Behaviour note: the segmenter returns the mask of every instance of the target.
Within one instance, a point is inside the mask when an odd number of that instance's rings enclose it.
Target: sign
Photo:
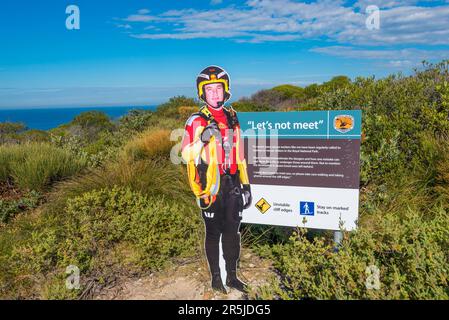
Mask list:
[[[271,205],[263,198],[256,203],[256,208],[263,214],[267,212],[271,207]]]
[[[361,110],[333,110],[327,111],[280,112],[239,112],[239,119],[245,144],[245,155],[248,166],[248,172],[254,204],[243,213],[243,223],[249,223],[334,230],[355,230],[358,217],[359,197],[359,171],[361,124]]]

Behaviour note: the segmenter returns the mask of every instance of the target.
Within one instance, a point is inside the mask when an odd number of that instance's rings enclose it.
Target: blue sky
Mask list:
[[[260,89],[286,83],[304,86],[311,83],[326,81],[336,75],[381,77],[394,72],[408,73],[423,60],[438,61],[449,57],[449,1],[378,0],[340,1],[251,0],[247,1],[207,0],[175,0],[169,1],[143,0],[113,1],[109,0],[33,1],[3,1],[0,5],[0,108],[39,107],[51,106],[148,105],[160,103],[175,95],[195,96],[194,80],[200,70],[211,63],[222,66],[231,74],[233,99],[250,95]],[[81,30],[66,30],[66,7],[71,4],[80,8]],[[370,30],[366,27],[367,5],[377,5],[380,9],[380,29]]]

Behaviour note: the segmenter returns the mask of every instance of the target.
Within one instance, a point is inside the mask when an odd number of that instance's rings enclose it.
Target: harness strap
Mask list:
[[[232,134],[228,137],[228,141],[230,138],[231,144],[229,142],[225,143],[224,144],[222,140],[222,146],[225,153],[225,162],[223,168],[226,175],[230,175],[230,154],[232,150],[233,141],[234,137],[233,135],[233,131],[239,124],[235,111],[232,106],[228,109],[224,107],[223,108],[228,123],[228,127],[232,129]],[[210,111],[207,106],[203,106],[196,114],[204,119],[209,124],[214,120],[218,126],[218,124]],[[209,208],[214,201],[215,201],[216,195],[211,195],[204,199],[197,198],[198,204],[200,208],[205,209]],[[202,166],[196,166],[196,171],[199,176],[205,178],[204,173]],[[202,206],[202,201],[206,206]],[[226,164],[228,164],[228,168],[226,168]],[[196,181],[202,180],[201,178]],[[207,186],[207,180],[205,184]]]
[[[202,117],[204,119],[209,123],[215,120],[212,114],[205,105],[199,110],[200,111],[196,114]]]

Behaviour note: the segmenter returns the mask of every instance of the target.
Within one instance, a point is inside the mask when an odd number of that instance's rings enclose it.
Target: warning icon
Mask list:
[[[262,214],[265,214],[271,207],[271,205],[263,198],[261,198],[255,205]]]

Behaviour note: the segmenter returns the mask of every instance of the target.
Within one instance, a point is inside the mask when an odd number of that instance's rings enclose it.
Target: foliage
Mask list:
[[[88,111],[79,114],[72,120],[71,125],[78,126],[84,129],[88,129],[94,127],[105,129],[112,129],[113,125],[110,119],[104,112],[98,111]]]
[[[180,119],[179,108],[185,106],[195,106],[199,107],[201,103],[194,99],[183,96],[175,96],[177,97],[170,98],[168,102],[165,103],[158,106],[156,112],[158,116],[167,118],[167,117],[171,118]]]
[[[119,125],[121,129],[126,129],[126,130],[139,132],[145,130],[147,127],[149,122],[155,113],[149,110],[142,110],[136,109],[134,110],[130,110],[126,115],[122,116],[119,120]]]
[[[305,97],[304,88],[292,85],[282,85],[273,88],[270,90],[276,91],[282,94],[284,100],[289,99],[295,99],[296,101],[300,101],[304,100]]]
[[[34,190],[39,191],[47,189],[53,182],[69,177],[81,171],[86,164],[76,158],[70,153],[66,151],[45,143],[29,143],[25,144],[8,146],[6,145],[0,146],[0,181],[6,181],[11,178],[14,184],[23,190]]]
[[[251,99],[243,98],[238,101],[232,103],[232,107],[238,112],[256,112],[269,111],[273,111],[273,108],[269,107],[265,105],[261,105],[254,103]]]
[[[293,235],[288,243],[280,245],[264,246],[259,249],[261,254],[270,257],[282,275],[281,281],[265,288],[261,292],[265,298],[279,297],[283,299],[449,299],[449,254],[447,250],[449,243],[449,224],[448,213],[441,202],[433,203],[427,201],[421,202],[422,195],[411,198],[408,193],[406,197],[398,195],[386,205],[380,206],[373,212],[369,214],[369,221],[375,228],[366,224],[356,232],[347,235],[338,252],[334,252],[333,243],[324,237],[317,237],[312,241],[307,240],[303,229]],[[366,286],[373,272],[368,270],[373,266],[379,270],[379,289]],[[389,207],[395,207],[394,211],[385,210]],[[418,192],[413,187],[408,192]]]
[[[170,130],[161,129],[159,130],[149,130],[141,134],[136,138],[127,143],[124,148],[124,151],[127,157],[135,161],[139,160],[148,159],[155,159],[161,157],[169,158],[171,150],[174,146],[174,142],[170,141]]]
[[[19,134],[23,132],[27,129],[23,123],[1,122],[0,123],[0,144],[11,143],[15,143],[18,138],[21,135]]]
[[[26,128],[24,124],[22,123],[3,122],[1,123],[0,124],[0,136],[6,135],[7,134],[18,133],[25,130]]]
[[[44,281],[47,294],[46,298],[73,298],[73,293],[62,287],[65,268],[70,265],[74,265],[81,269],[84,279],[108,263],[102,259],[123,244],[127,244],[127,261],[143,268],[157,270],[163,267],[170,259],[195,255],[198,250],[199,236],[199,216],[195,211],[181,203],[166,200],[162,197],[148,198],[127,188],[114,187],[110,189],[103,189],[86,193],[68,200],[59,214],[48,214],[32,223],[31,240],[21,241],[13,246],[0,247],[2,268],[8,268],[10,273],[26,275],[47,273],[53,270],[58,271]],[[119,259],[118,264],[126,262]],[[37,284],[29,283],[30,287]]]
[[[12,219],[18,214],[28,210],[36,208],[38,206],[41,196],[40,194],[34,191],[32,191],[18,199],[0,199],[0,225],[8,223]]]

